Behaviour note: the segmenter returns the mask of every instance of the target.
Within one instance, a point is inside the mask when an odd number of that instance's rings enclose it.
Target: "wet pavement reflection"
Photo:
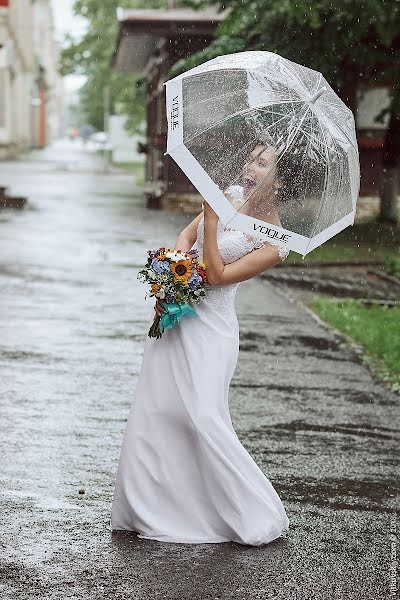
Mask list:
[[[169,544],[136,538],[135,534],[110,531],[109,522],[113,488],[123,430],[133,395],[152,303],[144,300],[144,286],[135,279],[147,249],[173,243],[190,216],[147,210],[133,174],[104,168],[103,160],[75,144],[63,141],[44,151],[32,153],[16,161],[0,163],[0,183],[29,198],[23,211],[0,211],[0,345],[1,559],[0,598],[71,598],[282,599],[387,598],[389,594],[390,533],[399,496],[394,473],[398,444],[398,397],[376,383],[354,349],[271,283],[258,279],[240,286],[237,303],[241,332],[241,353],[231,389],[231,414],[238,436],[276,488],[286,506],[291,525],[288,537],[258,548],[233,544]]]

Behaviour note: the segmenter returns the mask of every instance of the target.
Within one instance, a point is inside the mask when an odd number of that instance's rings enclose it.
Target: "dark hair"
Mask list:
[[[286,151],[284,138],[280,137],[275,140],[268,133],[263,140],[261,136],[254,141],[253,148],[264,145],[265,149],[272,146],[276,150],[278,155],[277,162],[277,175],[281,182],[282,186],[278,188],[277,201],[280,205],[295,200],[299,203],[307,185],[307,176],[310,180],[310,174],[308,170],[304,168],[303,146],[298,144],[293,145]]]

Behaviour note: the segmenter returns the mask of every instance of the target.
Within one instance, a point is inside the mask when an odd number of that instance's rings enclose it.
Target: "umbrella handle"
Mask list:
[[[315,103],[316,100],[326,91],[326,87],[322,87],[321,89],[317,91],[314,95],[310,97],[309,102],[311,103]]]

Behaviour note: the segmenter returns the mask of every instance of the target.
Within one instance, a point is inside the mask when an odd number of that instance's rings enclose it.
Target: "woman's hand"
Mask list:
[[[162,301],[159,299],[156,300],[155,308],[155,312],[156,312],[158,316],[162,316],[162,314],[166,312],[166,310],[163,306]]]
[[[212,208],[207,201],[204,200],[204,219],[210,222],[211,221],[218,221],[218,216],[214,210]]]

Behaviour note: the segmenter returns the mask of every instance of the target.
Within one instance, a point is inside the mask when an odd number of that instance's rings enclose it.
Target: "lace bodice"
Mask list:
[[[217,240],[222,262],[226,265],[232,263],[254,250],[262,247],[269,243],[278,246],[278,253],[281,260],[285,259],[289,253],[289,249],[279,246],[275,241],[264,241],[258,238],[244,233],[238,230],[227,228],[219,219],[217,230]],[[233,310],[233,300],[239,283],[221,286],[212,286],[207,293],[207,298],[209,302],[218,306],[219,310],[223,312],[228,313]],[[197,239],[193,247],[198,250],[201,260],[203,256],[204,228],[204,218],[202,218],[198,224],[197,233]]]
[[[221,257],[223,264],[229,264],[239,259],[243,256],[254,250],[262,247],[268,244],[278,246],[278,253],[281,260],[283,260],[289,255],[289,250],[279,245],[273,241],[264,241],[258,238],[230,228],[224,227],[223,223],[219,220],[217,230],[217,239]],[[204,231],[204,218],[202,218],[198,224],[197,233],[197,239],[193,247],[199,251],[201,258],[203,253]]]

